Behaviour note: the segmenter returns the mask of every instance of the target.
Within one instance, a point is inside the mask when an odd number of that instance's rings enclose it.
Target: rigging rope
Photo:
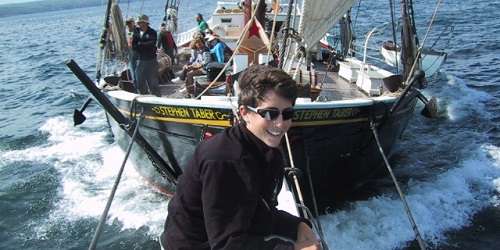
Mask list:
[[[308,219],[310,219],[313,225],[313,228],[315,228],[317,232],[324,250],[328,250],[328,246],[324,240],[324,235],[321,226],[312,215],[312,214],[307,206],[305,205],[299,183],[297,175],[297,173],[293,157],[290,143],[287,131],[285,134],[285,140],[288,154],[290,162],[292,176],[295,187],[297,191],[297,195],[299,199],[299,207],[303,209],[304,213]],[[314,193],[313,196],[314,198]]]
[[[135,141],[135,138],[138,133],[140,123],[143,117],[142,112],[135,125],[134,131],[127,149],[127,151],[117,176],[103,212],[101,215],[100,220],[88,250],[92,250],[96,249],[97,242],[99,238],[102,231],[103,226],[105,222],[111,205],[115,195],[116,191],[121,180],[122,175],[133,145]]]
[[[278,12],[280,9],[280,3],[279,1],[277,2],[278,6],[277,6],[274,14],[272,27],[270,40],[268,48],[267,57],[266,65],[270,64],[269,63],[269,57],[271,53],[272,48],[274,40],[275,31],[277,16]]]
[[[437,14],[437,12],[441,3],[441,0],[437,0],[436,6],[433,12],[428,28],[420,46],[417,51],[417,56],[416,56],[410,71],[406,80],[405,83],[407,83],[407,82],[415,70],[417,64],[421,55],[423,47],[427,38],[428,34],[429,34],[436,16]]]
[[[358,3],[357,9],[356,11],[356,15],[354,21],[353,29],[353,33],[355,33],[357,22],[357,18],[359,13],[360,7],[362,0],[360,0]]]
[[[140,14],[143,14],[143,9],[145,1],[146,0],[142,0],[140,10]]]
[[[383,149],[381,144],[379,138],[375,123],[372,121],[370,121],[370,127],[372,131],[374,137],[380,153],[388,170],[402,202],[403,202],[404,208],[407,215],[411,224],[416,237],[418,243],[421,250],[425,250],[426,248],[425,242],[423,240],[417,226],[405,197],[399,186],[398,182],[394,174],[386,156]]]
[[[396,36],[395,19],[394,14],[395,10],[394,9],[395,7],[393,3],[393,0],[389,0],[390,4],[391,13],[391,17],[392,31],[393,40],[395,47],[395,60],[396,74],[399,74],[399,70],[398,63],[399,65],[397,46],[397,40]]]
[[[292,8],[294,0],[289,0],[288,6],[286,19],[285,22],[285,28],[284,32],[285,32],[283,40],[282,45],[279,52],[279,63],[278,68],[282,69],[284,65],[285,55],[286,46],[289,32],[290,26],[290,21]]]
[[[256,18],[255,14],[255,10],[258,6],[258,3],[253,9],[252,14],[250,19],[247,23],[237,42],[237,46],[236,47],[233,51],[233,53],[226,64],[225,64],[223,68],[216,77],[199,95],[194,98],[198,99],[210,89],[217,81],[222,75],[225,71],[234,58],[236,54],[236,53],[240,47],[244,37],[247,35],[248,31],[252,25],[252,24]],[[258,0],[261,1],[263,0]]]

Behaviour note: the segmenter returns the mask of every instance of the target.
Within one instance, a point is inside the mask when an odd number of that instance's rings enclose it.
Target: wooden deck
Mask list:
[[[318,74],[318,84],[321,88],[321,91],[317,100],[322,101],[347,100],[352,99],[367,98],[368,96],[363,92],[359,90],[355,83],[351,83],[344,79],[339,76],[336,72],[328,71],[326,69],[326,65],[317,62],[317,66],[316,70]]]
[[[368,96],[363,92],[359,90],[355,83],[351,83],[340,77],[334,72],[326,70],[326,65],[318,62],[316,66],[317,78],[318,76],[317,83],[322,88],[316,101],[325,102],[325,101],[346,100],[353,99],[368,98]],[[184,83],[178,84],[169,83],[160,85],[162,96],[172,98],[185,98],[187,92],[181,92],[179,91],[185,87]]]

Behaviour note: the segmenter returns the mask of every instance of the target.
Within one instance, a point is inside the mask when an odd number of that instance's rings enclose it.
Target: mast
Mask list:
[[[340,27],[341,49],[341,56],[346,57],[351,53],[352,53],[353,38],[351,15],[350,16],[351,11],[349,10],[344,17],[341,18],[339,22],[340,23]]]
[[[416,67],[413,71],[420,68],[420,62],[419,58],[415,66],[413,66],[416,60],[417,52],[417,46],[415,27],[412,21],[413,19],[410,15],[409,10],[411,3],[408,2],[408,0],[401,0],[402,29],[401,37],[402,41],[401,48],[402,46],[401,57],[401,61],[403,68],[403,79],[408,79],[412,73],[412,67]]]
[[[103,53],[104,49],[106,45],[108,36],[109,22],[111,10],[111,7],[113,0],[108,0],[107,5],[104,22],[103,26],[103,30],[101,35],[99,43],[100,47],[98,59],[96,66],[96,78],[98,81],[101,77],[101,69]]]

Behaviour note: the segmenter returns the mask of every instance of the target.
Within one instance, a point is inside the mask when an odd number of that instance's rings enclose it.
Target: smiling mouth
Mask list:
[[[267,129],[266,132],[272,136],[279,137],[283,135],[285,133],[282,130],[278,129]]]

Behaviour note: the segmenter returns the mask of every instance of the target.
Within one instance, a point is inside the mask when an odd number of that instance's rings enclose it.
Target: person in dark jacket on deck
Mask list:
[[[160,31],[158,37],[157,48],[159,49],[163,49],[163,50],[172,60],[173,61],[175,57],[175,54],[177,54],[177,46],[174,39],[169,27],[164,23],[162,23],[160,29]]]
[[[158,64],[156,56],[156,50],[157,32],[149,26],[149,18],[145,14],[138,17],[137,23],[139,26],[139,32],[134,33],[134,36],[132,42],[132,47],[138,56],[138,60],[135,74],[136,80],[135,79],[136,88],[140,94],[146,94],[150,93],[157,96],[160,96],[158,69]]]
[[[164,231],[161,236],[161,245],[166,250],[189,249],[248,249],[254,250],[277,249],[320,249],[317,238],[311,229],[308,221],[277,209],[277,196],[282,184],[284,173],[284,163],[279,149],[283,135],[290,128],[293,115],[293,107],[297,93],[296,83],[290,76],[281,70],[267,66],[257,65],[248,68],[239,78],[240,91],[238,105],[240,123],[200,143],[178,182],[176,193],[170,202]]]

